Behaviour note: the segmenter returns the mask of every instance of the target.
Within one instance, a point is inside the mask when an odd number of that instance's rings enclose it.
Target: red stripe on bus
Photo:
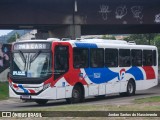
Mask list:
[[[146,79],[148,80],[157,78],[155,76],[155,72],[153,68],[150,66],[144,66],[141,68],[143,68],[146,74]]]

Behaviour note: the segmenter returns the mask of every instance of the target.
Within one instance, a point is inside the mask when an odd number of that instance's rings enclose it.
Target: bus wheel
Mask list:
[[[133,80],[129,80],[129,81],[127,85],[127,92],[120,93],[120,96],[131,96],[135,94],[135,84]]]
[[[127,85],[127,94],[126,92],[127,96],[131,96],[135,94],[135,84],[133,80],[129,80],[128,84]]]
[[[36,103],[40,105],[44,105],[49,101],[47,100],[35,100]]]
[[[81,87],[79,85],[75,85],[77,86],[74,86],[72,93],[72,98],[67,98],[66,101],[68,103],[75,103],[82,102],[84,99],[83,93]]]

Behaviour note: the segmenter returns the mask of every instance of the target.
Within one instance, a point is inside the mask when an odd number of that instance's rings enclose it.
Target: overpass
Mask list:
[[[42,37],[45,32],[49,33],[50,37],[68,37],[75,38],[81,35],[94,34],[108,34],[113,33],[117,34],[132,33],[160,33],[160,0],[0,0],[0,29],[38,29],[37,37]]]

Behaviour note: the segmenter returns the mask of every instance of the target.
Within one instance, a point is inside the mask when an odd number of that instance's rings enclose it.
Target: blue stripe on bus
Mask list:
[[[94,44],[90,43],[75,43],[77,47],[86,48],[98,48],[96,44],[92,43]]]
[[[27,90],[21,85],[19,85],[17,86],[23,90],[25,94],[28,94],[29,93],[28,90]]]
[[[121,80],[124,79],[119,77],[122,77],[118,75],[121,75],[117,72],[114,72],[112,71],[108,68],[86,68],[84,69],[86,73],[86,74],[90,80],[94,83],[99,84],[107,82],[113,80],[115,77],[117,80]],[[144,77],[142,71],[137,67],[133,67],[131,68],[124,73],[128,73],[134,76],[135,80],[144,80]],[[124,76],[125,78],[125,75]]]
[[[142,71],[137,67],[133,67],[131,68],[125,72],[128,73],[129,73],[133,75],[136,81],[137,80],[144,80],[144,77]]]
[[[114,72],[107,68],[86,68],[85,71],[88,76],[89,79],[94,83],[99,84],[107,82],[117,77],[118,80],[119,73]]]

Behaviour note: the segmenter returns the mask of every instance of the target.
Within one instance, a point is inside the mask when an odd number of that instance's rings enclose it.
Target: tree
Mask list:
[[[100,38],[103,39],[107,39],[116,40],[115,36],[111,35],[104,35]]]
[[[144,44],[142,45],[147,44],[145,45],[150,44],[151,44],[151,40],[153,45],[153,42],[154,38],[158,35],[156,33],[152,33],[150,34],[132,34],[128,37],[124,39],[127,41],[135,41],[137,45],[138,44]]]
[[[7,41],[9,43],[15,42],[16,40],[17,39],[21,36],[17,33],[13,34]]]
[[[127,41],[135,41],[137,45],[138,44],[144,44],[142,45],[147,44],[151,44],[156,46],[158,50],[159,54],[160,52],[160,34],[154,33],[150,34],[132,34],[128,37],[124,39]],[[160,59],[158,61],[160,66]],[[159,59],[160,57],[160,53],[158,57]]]
[[[160,34],[158,35],[154,38],[154,45],[156,45],[158,50],[158,53],[160,53]],[[160,54],[158,54],[158,59],[159,57],[158,62],[160,66]]]

